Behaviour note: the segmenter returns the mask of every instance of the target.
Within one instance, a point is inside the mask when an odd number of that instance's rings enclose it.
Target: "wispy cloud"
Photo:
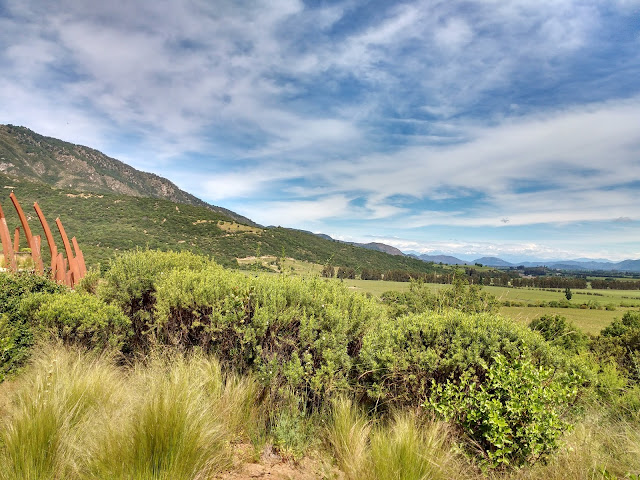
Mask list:
[[[38,132],[99,148],[140,168],[168,176],[191,192],[254,217],[258,222],[348,231],[351,224],[374,233],[393,228],[416,237],[433,227],[469,228],[469,236],[491,227],[504,233],[538,225],[574,225],[584,222],[611,222],[630,230],[638,219],[634,196],[640,181],[640,83],[640,37],[637,24],[638,0],[468,0],[461,2],[418,0],[399,2],[345,0],[315,5],[296,0],[123,2],[57,2],[8,0],[0,9],[0,122],[26,125]]]

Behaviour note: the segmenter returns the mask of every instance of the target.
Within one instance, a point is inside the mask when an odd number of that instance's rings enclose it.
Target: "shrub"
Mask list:
[[[498,353],[509,359],[516,359],[525,354],[535,362],[544,365],[567,365],[568,359],[560,350],[547,344],[542,337],[508,319],[488,314],[468,314],[454,310],[441,313],[428,313],[417,315],[409,315],[395,319],[384,319],[372,326],[364,337],[359,366],[361,374],[360,383],[370,398],[378,402],[418,406],[428,394],[433,382],[444,383],[449,379],[458,378],[465,370],[480,378]]]
[[[482,381],[478,382],[477,374],[471,370],[465,371],[458,381],[449,381],[445,384],[435,385],[427,403],[447,420],[454,422],[469,439],[468,448],[479,454],[482,464],[492,468],[524,465],[542,459],[558,448],[559,437],[570,425],[562,419],[563,409],[575,399],[577,392],[577,379],[561,381],[555,378],[553,369],[535,365],[525,356],[508,359],[501,355],[496,355],[491,365],[486,366]]]
[[[151,327],[152,319],[152,312],[156,301],[155,286],[156,282],[164,273],[174,268],[198,270],[206,267],[212,263],[208,258],[187,252],[163,252],[155,250],[138,250],[126,252],[110,262],[109,267],[105,274],[105,283],[99,286],[98,291],[99,296],[108,303],[114,303],[131,319],[134,336],[134,342],[140,341],[146,337],[144,333]],[[136,347],[143,346],[136,343]]]
[[[600,336],[595,339],[592,349],[599,358],[601,363],[608,361],[612,361],[616,363],[622,371],[626,373],[633,382],[640,382],[640,312],[627,311],[621,319],[614,320],[610,325],[603,329]]]
[[[109,305],[93,295],[82,293],[68,292],[55,294],[40,293],[31,295],[24,300],[21,309],[33,324],[34,328],[47,330],[54,336],[68,343],[78,344],[88,348],[102,348],[109,347],[121,349],[130,335],[130,320],[114,305]]]
[[[310,400],[317,400],[326,394],[346,388],[353,372],[354,360],[358,353],[366,326],[374,319],[382,315],[382,310],[374,301],[353,293],[338,282],[330,282],[320,279],[305,280],[297,277],[264,277],[253,278],[215,266],[199,271],[174,270],[162,275],[157,284],[157,300],[153,330],[156,341],[188,347],[196,345],[213,352],[224,362],[239,370],[253,369],[264,383],[276,390],[284,384],[299,392],[308,392]]]
[[[548,314],[531,321],[529,325],[530,329],[539,333],[543,336],[545,340],[566,350],[576,353],[584,348],[588,345],[589,339],[587,335],[583,333],[563,316]]]
[[[337,272],[336,277],[340,279],[355,279],[355,275],[356,275],[355,269],[348,267],[339,267]]]
[[[460,279],[456,279],[452,286],[434,294],[428,285],[420,281],[412,281],[408,292],[385,292],[381,297],[384,304],[388,304],[390,315],[396,317],[408,313],[420,313],[432,310],[439,311],[454,309],[469,313],[496,312],[500,305],[495,296],[483,291],[479,285],[471,285]]]
[[[36,292],[51,293],[62,292],[68,290],[40,275],[26,274],[0,274],[0,382],[4,379],[6,375],[13,373],[22,365],[28,357],[35,340],[35,333],[32,327],[20,310],[21,303],[24,297]]]

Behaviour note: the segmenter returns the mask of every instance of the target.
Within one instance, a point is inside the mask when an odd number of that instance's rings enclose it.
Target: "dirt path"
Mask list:
[[[237,467],[230,471],[222,474],[218,480],[259,480],[263,479],[274,480],[339,480],[340,478],[335,469],[311,458],[306,458],[298,463],[284,459],[274,452],[268,445],[263,452],[260,459],[256,462],[252,462],[248,457],[246,448],[239,446],[237,458],[245,458],[244,462],[240,461]]]

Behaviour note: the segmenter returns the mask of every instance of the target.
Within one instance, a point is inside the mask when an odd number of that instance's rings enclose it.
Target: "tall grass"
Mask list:
[[[97,411],[114,407],[123,388],[122,380],[108,356],[89,356],[73,350],[47,346],[35,357],[31,369],[21,377],[2,423],[0,434],[0,479],[58,479],[76,475],[79,467],[79,454],[89,419],[94,418]]]
[[[14,393],[0,432],[0,480],[79,479],[125,479],[156,480],[209,479],[231,463],[231,444],[256,424],[256,406],[257,389],[253,381],[223,374],[217,361],[202,355],[155,355],[148,361],[127,370],[116,366],[110,358],[57,347],[47,347],[35,360]]]
[[[328,443],[337,465],[345,475],[346,480],[356,480],[364,478],[369,467],[369,457],[368,442],[371,429],[371,424],[362,411],[357,408],[349,398],[343,396],[334,400],[332,408],[332,422],[326,433]]]
[[[638,423],[620,419],[605,418],[601,409],[593,408],[565,438],[565,445],[545,464],[540,464],[528,469],[523,469],[511,477],[525,480],[566,480],[635,478],[628,475],[640,475],[640,429]]]
[[[371,440],[371,451],[373,472],[376,480],[395,480],[400,478],[404,480],[421,480],[450,478],[454,466],[449,446],[447,442],[448,436],[445,424],[438,422],[431,422],[418,426],[416,416],[411,412],[403,412],[395,415],[391,425],[379,428],[372,433]]]
[[[330,449],[339,469],[343,472],[347,480],[360,480],[365,478],[373,480],[416,480],[460,478],[462,472],[457,463],[448,442],[450,436],[446,424],[432,421],[422,422],[413,411],[398,412],[393,415],[390,422],[373,427],[371,421],[345,397],[334,401],[332,412],[332,420],[327,432],[327,439]]]

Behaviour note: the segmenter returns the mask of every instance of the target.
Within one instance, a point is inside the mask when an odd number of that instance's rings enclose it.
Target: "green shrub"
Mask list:
[[[350,292],[342,284],[318,279],[305,280],[297,277],[266,277],[252,278],[214,266],[199,271],[175,270],[165,273],[157,282],[157,301],[153,329],[156,341],[189,347],[196,345],[213,352],[223,361],[240,370],[253,369],[264,384],[276,389],[285,384],[300,392],[307,392],[311,400],[318,399],[328,393],[347,388],[366,327],[372,320],[381,316],[383,312],[374,301]]]
[[[609,361],[615,362],[621,370],[625,372],[632,381],[637,383],[640,382],[640,312],[632,311],[627,311],[621,319],[616,319],[608,326],[602,330],[601,335],[596,338],[593,343],[592,349],[603,364]]]
[[[395,319],[383,319],[373,325],[363,339],[363,345],[360,355],[360,386],[365,389],[369,397],[377,402],[418,406],[427,396],[433,382],[444,383],[449,379],[458,378],[465,370],[480,377],[496,355],[500,354],[509,359],[519,358],[526,353],[536,362],[544,365],[565,364],[569,361],[562,351],[547,344],[541,336],[508,319],[488,314],[467,314],[455,309],[441,313],[427,313],[419,315],[409,315]]]
[[[588,346],[589,341],[589,337],[583,333],[563,316],[548,314],[531,321],[529,325],[530,329],[539,333],[549,342],[571,352],[576,353]]]
[[[95,296],[85,293],[68,292],[55,294],[40,293],[31,295],[23,300],[21,310],[28,317],[34,328],[46,330],[56,337],[70,344],[76,344],[89,348],[102,348],[109,347],[121,349],[130,335],[130,320],[114,305],[108,305]]]
[[[152,312],[156,301],[155,284],[162,275],[174,268],[179,268],[196,270],[204,268],[213,263],[206,257],[200,256],[187,252],[163,252],[156,250],[141,250],[127,251],[111,261],[104,277],[105,283],[99,286],[98,291],[99,296],[108,303],[115,303],[131,320],[134,334],[133,341],[138,342],[146,338],[145,333],[151,326],[152,320]],[[143,346],[136,343],[136,347]]]
[[[35,333],[32,327],[20,310],[22,300],[30,294],[39,292],[48,293],[54,293],[66,291],[66,287],[61,286],[43,276],[31,274],[8,274],[0,273],[0,383],[9,374],[13,373],[22,365],[28,357],[35,340]]]
[[[496,355],[491,365],[486,366],[482,381],[478,381],[477,373],[470,370],[465,371],[457,381],[449,381],[445,384],[434,385],[428,404],[447,420],[454,422],[469,439],[468,446],[470,451],[479,454],[481,463],[492,468],[515,466],[532,463],[544,458],[558,448],[559,437],[570,426],[563,418],[563,410],[575,399],[577,392],[577,378],[561,380],[554,377],[554,369],[535,365],[525,356],[508,359],[501,355]]]
[[[383,303],[387,305],[391,316],[396,317],[409,313],[420,313],[428,311],[442,311],[450,309],[456,309],[468,313],[497,312],[500,305],[495,296],[483,291],[480,285],[470,285],[458,277],[451,286],[436,293],[431,292],[429,285],[419,281],[412,281],[408,292],[385,292],[381,297]]]

